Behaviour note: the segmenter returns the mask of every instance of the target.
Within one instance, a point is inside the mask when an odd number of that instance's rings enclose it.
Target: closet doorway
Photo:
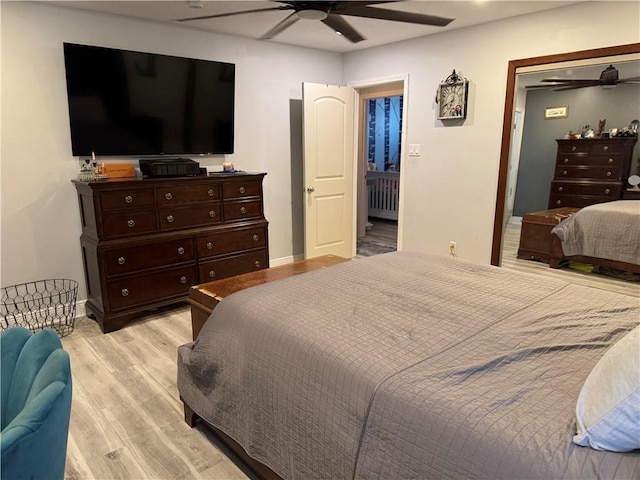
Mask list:
[[[395,82],[358,89],[359,96],[358,177],[357,255],[369,256],[398,250],[398,229],[400,206],[400,193],[402,162],[404,95],[404,81]]]

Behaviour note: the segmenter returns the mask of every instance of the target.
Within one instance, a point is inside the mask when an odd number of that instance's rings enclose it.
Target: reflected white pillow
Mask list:
[[[595,449],[622,452],[640,449],[640,327],[637,327],[614,344],[597,363],[587,378],[579,395],[576,408],[577,420],[577,433],[574,437],[574,442],[579,445],[591,447]]]

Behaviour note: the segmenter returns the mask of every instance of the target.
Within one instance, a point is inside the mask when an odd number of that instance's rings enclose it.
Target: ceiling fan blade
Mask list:
[[[631,77],[619,80],[617,83],[636,83],[640,82],[640,76],[636,77]]]
[[[271,39],[283,31],[290,26],[297,22],[299,19],[295,12],[281,21],[268,31],[259,38],[262,40],[267,39]]]
[[[575,83],[584,82],[586,83],[597,82],[599,83],[600,81],[596,79],[542,79],[541,82],[565,83]]]
[[[350,25],[341,17],[338,15],[333,14],[329,14],[322,22],[331,28],[335,31],[343,36],[353,43],[357,43],[366,39],[362,36]]]
[[[208,15],[178,19],[174,21],[181,22],[185,22],[189,21],[206,19],[227,17],[232,16],[241,15],[251,13],[273,11],[291,10],[292,8],[288,6],[280,6],[263,9],[256,9],[240,11],[226,13],[220,14]]]
[[[415,13],[357,5],[351,5],[347,4],[344,8],[333,10],[341,15],[345,15],[383,20],[387,20],[433,26],[439,26],[444,27],[454,20],[447,18]]]
[[[560,86],[563,86],[563,84],[546,84],[542,85],[529,85],[524,87],[527,89],[541,89],[545,88],[547,89]]]
[[[564,85],[554,89],[554,91],[562,91],[576,89],[590,87],[595,86],[599,86],[601,85],[599,81],[594,81],[590,84],[582,83],[571,85]]]

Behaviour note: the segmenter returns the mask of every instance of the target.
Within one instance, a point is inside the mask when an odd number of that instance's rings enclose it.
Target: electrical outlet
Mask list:
[[[449,252],[451,256],[457,256],[457,242],[453,241],[450,241],[449,244]]]

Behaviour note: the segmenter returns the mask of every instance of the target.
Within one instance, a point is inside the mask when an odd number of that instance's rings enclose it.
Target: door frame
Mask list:
[[[360,81],[350,82],[346,85],[355,89],[359,96],[357,111],[354,112],[356,119],[355,127],[357,151],[354,175],[354,196],[357,200],[355,204],[356,211],[354,228],[356,243],[360,227],[361,217],[364,213],[363,204],[366,200],[366,173],[363,160],[365,152],[366,121],[365,116],[365,99],[389,96],[385,93],[396,92],[400,89],[395,84],[402,84],[403,105],[400,162],[399,193],[398,224],[397,250],[402,251],[404,198],[404,187],[407,156],[407,135],[408,123],[407,119],[408,107],[409,73]]]

